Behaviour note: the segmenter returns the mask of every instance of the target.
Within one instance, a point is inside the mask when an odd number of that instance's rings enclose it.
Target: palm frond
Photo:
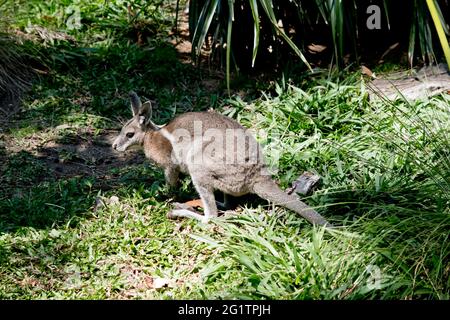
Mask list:
[[[289,46],[309,70],[313,70],[302,48],[308,45],[312,38],[311,32],[323,32],[316,37],[328,40],[333,53],[333,60],[339,68],[344,67],[344,56],[353,52],[356,60],[361,53],[361,40],[370,36],[365,25],[366,5],[355,0],[351,1],[335,0],[316,0],[308,3],[298,0],[288,1],[258,0],[190,0],[190,29],[193,35],[193,54],[198,57],[209,33],[213,44],[213,49],[218,48],[225,51],[227,87],[230,82],[230,66],[233,56],[240,63],[248,58],[233,54],[234,50],[240,51],[240,46],[244,46],[251,50],[251,67],[254,68],[261,43],[272,36],[276,37]],[[450,51],[445,34],[450,34],[448,23],[442,9],[448,9],[448,2],[439,6],[436,0],[414,0],[409,3],[405,9],[401,9],[410,20],[409,37],[408,56],[411,66],[418,55],[425,62],[433,62],[437,60],[433,43],[438,36],[445,54],[450,57]],[[232,36],[233,26],[240,26],[243,7],[252,19],[253,36],[235,46],[230,42],[235,41],[236,36]],[[391,17],[400,10],[398,2],[384,0],[379,4],[385,30],[387,34],[394,31],[396,23]],[[235,8],[239,8],[240,14],[236,22],[234,12]],[[431,26],[433,20],[437,34]],[[408,38],[408,33],[400,37]],[[293,14],[293,10],[298,11]]]

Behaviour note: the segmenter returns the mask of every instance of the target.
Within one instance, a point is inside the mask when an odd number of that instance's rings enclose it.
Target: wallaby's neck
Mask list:
[[[172,146],[169,140],[162,135],[161,130],[148,130],[145,134],[143,144],[144,151],[147,158],[151,159],[159,165],[164,166],[170,165],[171,160]],[[167,130],[167,126],[163,128]]]

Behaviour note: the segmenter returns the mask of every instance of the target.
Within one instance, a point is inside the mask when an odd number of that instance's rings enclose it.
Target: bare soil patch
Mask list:
[[[9,156],[22,151],[25,151],[34,156],[36,160],[44,164],[49,170],[51,174],[48,178],[54,178],[58,179],[79,176],[91,176],[99,178],[105,177],[112,168],[120,168],[133,165],[142,164],[145,160],[143,153],[135,150],[122,153],[116,152],[111,148],[112,142],[118,133],[118,130],[104,130],[100,133],[96,133],[92,128],[79,128],[65,133],[63,135],[50,132],[35,134],[25,138],[19,139],[9,139],[4,142],[4,151],[0,155],[3,161]]]

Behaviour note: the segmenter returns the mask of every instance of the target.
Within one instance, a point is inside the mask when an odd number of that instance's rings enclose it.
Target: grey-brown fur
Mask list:
[[[288,195],[279,188],[269,175],[261,153],[259,144],[241,125],[232,119],[214,112],[189,112],[175,118],[165,126],[161,127],[156,126],[151,120],[151,106],[149,102],[143,104],[133,91],[130,95],[132,104],[133,118],[125,125],[113,144],[114,150],[123,151],[134,145],[142,147],[146,156],[164,169],[166,180],[170,186],[174,186],[178,179],[179,172],[183,172],[191,176],[193,183],[201,198],[204,206],[204,215],[185,209],[174,209],[167,215],[171,217],[190,217],[205,222],[218,215],[216,202],[213,191],[218,190],[230,195],[239,196],[249,193],[254,193],[265,199],[292,210],[296,212],[313,224],[324,225],[330,225],[321,215],[298,199],[297,195]],[[197,135],[200,123],[202,138]],[[238,143],[228,143],[228,141],[239,141]],[[180,141],[179,136],[184,136]],[[230,132],[236,136],[231,136]]]

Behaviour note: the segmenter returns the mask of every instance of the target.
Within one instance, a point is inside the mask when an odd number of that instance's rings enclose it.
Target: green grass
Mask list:
[[[168,9],[153,12],[151,1],[146,14],[147,20],[138,20],[152,36],[140,46],[136,45],[134,22],[128,21],[126,8],[113,1],[98,9],[102,1],[80,2],[83,27],[79,30],[66,30],[64,14],[49,21],[46,17],[62,10],[64,4],[50,1],[19,12],[32,14],[32,23],[71,34],[77,42],[57,41],[51,43],[35,40],[34,45],[41,53],[41,65],[48,73],[34,80],[33,88],[23,97],[22,110],[0,129],[0,299],[211,299],[232,298],[269,299],[449,299],[450,285],[449,147],[450,126],[449,97],[444,95],[410,105],[400,100],[392,103],[380,100],[370,101],[357,74],[346,73],[326,79],[326,75],[290,82],[282,79],[253,97],[255,88],[246,88],[250,95],[225,98],[219,90],[206,90],[203,82],[209,74],[179,61],[176,52],[166,39],[173,17]],[[284,189],[305,170],[316,172],[323,178],[319,189],[304,201],[316,208],[338,227],[333,230],[314,228],[291,212],[269,205],[241,204],[237,215],[219,219],[206,226],[190,220],[172,221],[165,218],[172,202],[197,196],[188,178],[184,179],[175,195],[167,191],[161,170],[149,164],[136,162],[125,166],[111,153],[100,159],[111,163],[99,163],[83,152],[83,145],[98,139],[91,150],[104,146],[103,136],[131,115],[126,93],[132,89],[157,102],[156,119],[158,124],[188,110],[203,110],[213,106],[250,128],[266,132],[268,137],[259,136],[269,161],[277,170],[274,176]],[[170,279],[170,286],[159,289],[153,287],[156,278]],[[18,14],[14,27],[24,31],[28,21]],[[57,167],[72,168],[71,172],[59,173]],[[44,155],[44,151],[55,157],[56,162]]]

